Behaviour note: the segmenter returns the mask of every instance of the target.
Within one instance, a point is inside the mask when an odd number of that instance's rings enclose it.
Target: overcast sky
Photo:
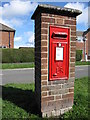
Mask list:
[[[35,21],[31,20],[31,17],[38,4],[40,4],[40,2],[34,2],[34,3],[29,1],[21,0],[12,0],[14,1],[6,2],[2,2],[0,8],[0,22],[5,24],[15,29],[16,30],[14,42],[14,46],[15,48],[27,46],[29,47],[33,47],[34,45],[34,22]],[[45,3],[47,4],[51,4],[57,6],[72,8],[77,9],[82,11],[82,14],[77,17],[77,30],[83,31],[87,29],[88,27],[88,8],[89,10],[88,3],[86,2],[82,3],[76,2],[78,3],[73,2],[75,3],[59,2],[44,2],[45,5]]]

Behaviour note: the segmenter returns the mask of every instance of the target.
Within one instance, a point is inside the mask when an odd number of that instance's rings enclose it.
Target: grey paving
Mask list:
[[[1,73],[0,76],[2,75],[2,80],[2,84],[13,83],[30,83],[34,82],[34,69],[18,69],[14,70],[2,70],[2,74]],[[90,77],[89,73],[90,69],[90,65],[89,67],[87,66],[79,66],[75,68],[75,77],[78,78],[85,77],[89,75]]]

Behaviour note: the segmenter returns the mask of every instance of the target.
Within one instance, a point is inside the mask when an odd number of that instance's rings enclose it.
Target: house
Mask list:
[[[83,36],[83,31],[76,31],[76,37],[77,35],[76,40],[77,40],[76,43],[76,50],[82,50],[82,58],[84,61],[84,53],[83,55],[84,51],[84,47]]]
[[[86,40],[85,45],[85,50],[86,56],[86,60],[90,60],[90,28],[88,28],[85,32],[84,30],[83,36]]]
[[[15,30],[12,28],[1,23],[0,24],[0,48],[14,48],[14,42]]]
[[[77,31],[76,34],[77,38],[75,39],[77,40],[76,43],[76,50],[82,50],[82,61],[83,61],[87,60],[86,61],[90,60],[90,44],[89,43],[90,39],[89,41],[90,37],[90,28],[85,31]]]

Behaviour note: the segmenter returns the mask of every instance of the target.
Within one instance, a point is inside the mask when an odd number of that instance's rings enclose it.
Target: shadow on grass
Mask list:
[[[9,101],[13,103],[19,107],[20,107],[30,114],[35,114],[35,115],[39,114],[38,110],[39,112],[36,102],[35,93],[31,90],[24,90],[16,88],[10,87],[4,87],[3,85],[2,90],[2,99],[5,100]]]

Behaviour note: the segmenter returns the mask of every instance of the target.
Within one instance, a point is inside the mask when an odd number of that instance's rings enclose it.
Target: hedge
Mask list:
[[[2,63],[17,63],[30,62],[34,62],[34,48],[22,48],[20,49],[2,49]],[[76,61],[80,61],[82,58],[82,50],[76,50]]]
[[[82,57],[82,50],[76,50],[76,61],[81,61]]]
[[[21,49],[2,49],[2,63],[16,63],[29,62],[34,62],[34,48],[23,48]]]

